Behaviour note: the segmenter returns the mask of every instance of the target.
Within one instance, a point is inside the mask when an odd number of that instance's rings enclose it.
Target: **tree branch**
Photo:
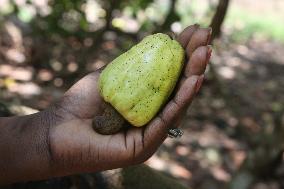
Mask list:
[[[226,15],[228,8],[230,0],[219,0],[219,5],[218,3],[217,9],[213,17],[211,22],[210,27],[212,27],[212,36],[211,40],[212,42],[215,38],[220,36],[221,32],[221,27]]]

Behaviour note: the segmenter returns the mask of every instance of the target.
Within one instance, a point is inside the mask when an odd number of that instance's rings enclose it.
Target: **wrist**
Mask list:
[[[48,109],[46,110],[32,115],[4,118],[0,118],[0,183],[8,183],[22,181],[42,179],[50,177],[52,172],[52,162],[49,147],[49,130],[54,120],[52,114],[52,109]]]

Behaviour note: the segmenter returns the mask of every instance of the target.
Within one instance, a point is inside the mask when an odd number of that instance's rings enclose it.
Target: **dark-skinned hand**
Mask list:
[[[205,70],[211,54],[211,49],[208,45],[211,33],[211,29],[205,28],[201,28],[197,25],[193,25],[188,27],[178,35],[177,40],[182,45],[186,52],[186,62],[182,74],[172,97],[156,117],[149,122],[146,126],[139,128],[131,127],[128,129],[112,135],[103,135],[96,133],[92,127],[92,120],[96,115],[100,115],[104,107],[104,102],[99,93],[98,86],[98,81],[100,74],[100,70],[92,73],[84,77],[71,87],[60,100],[49,108],[37,114],[26,117],[16,118],[0,119],[0,135],[6,136],[0,139],[0,153],[4,154],[2,162],[0,157],[0,182],[9,182],[17,180],[32,180],[72,174],[84,172],[92,172],[123,167],[143,162],[149,158],[154,153],[167,137],[168,128],[178,127],[180,119],[184,111],[188,107],[201,86],[203,79]],[[7,127],[4,127],[9,124],[18,124],[22,133],[19,137],[13,138],[9,132],[17,132]],[[21,126],[23,122],[30,125],[26,132]],[[10,149],[2,149],[8,146],[14,145],[20,147],[17,150],[12,147]],[[11,160],[11,157],[19,157],[21,163],[16,160]],[[16,174],[14,169],[18,169]],[[10,140],[14,140],[11,142],[6,142]],[[26,136],[22,135],[27,132]],[[10,162],[5,163],[5,160]]]

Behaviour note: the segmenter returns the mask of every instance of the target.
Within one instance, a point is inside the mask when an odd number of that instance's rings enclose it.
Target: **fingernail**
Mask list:
[[[212,27],[208,27],[209,35],[213,34],[212,33]]]
[[[204,80],[204,74],[203,74],[200,76],[199,77],[197,81],[195,92],[196,93],[198,93],[201,87]]]
[[[208,29],[207,42],[207,46],[209,44],[211,40],[212,28],[210,26]]]
[[[208,63],[211,57],[212,53],[212,46],[210,45],[207,46],[208,49],[207,54],[207,58],[206,56],[207,60],[207,64]]]

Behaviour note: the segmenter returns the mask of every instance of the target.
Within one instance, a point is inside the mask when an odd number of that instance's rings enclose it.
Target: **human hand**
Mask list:
[[[139,163],[144,161],[152,155],[167,137],[167,132],[170,127],[175,127],[181,114],[188,106],[201,86],[205,69],[210,57],[211,51],[208,45],[211,33],[211,29],[202,29],[195,25],[186,28],[177,38],[180,43],[186,50],[186,62],[183,73],[173,97],[164,108],[147,126],[140,128],[132,127],[124,131],[111,135],[102,135],[95,132],[92,127],[92,120],[94,116],[100,115],[106,105],[101,97],[97,88],[100,71],[95,72],[88,75],[79,81],[67,91],[62,100],[55,105],[54,112],[56,124],[51,127],[49,131],[50,157],[56,175],[64,175],[72,173],[97,171],[117,168]]]
[[[101,114],[105,107],[105,103],[101,97],[98,90],[98,82],[100,71],[95,72],[88,75],[79,81],[67,91],[62,99],[47,109],[38,113],[26,116],[0,118],[0,184],[21,181],[34,180],[43,179],[56,176],[63,176],[83,172],[92,172],[122,167],[143,162],[153,154],[165,139],[169,128],[177,127],[181,116],[195,96],[201,86],[205,69],[210,57],[211,50],[208,44],[211,33],[211,29],[201,29],[196,25],[187,27],[177,38],[186,51],[186,63],[183,72],[172,97],[156,117],[145,126],[138,128],[132,127],[113,135],[102,135],[95,132],[92,126],[92,119]]]

